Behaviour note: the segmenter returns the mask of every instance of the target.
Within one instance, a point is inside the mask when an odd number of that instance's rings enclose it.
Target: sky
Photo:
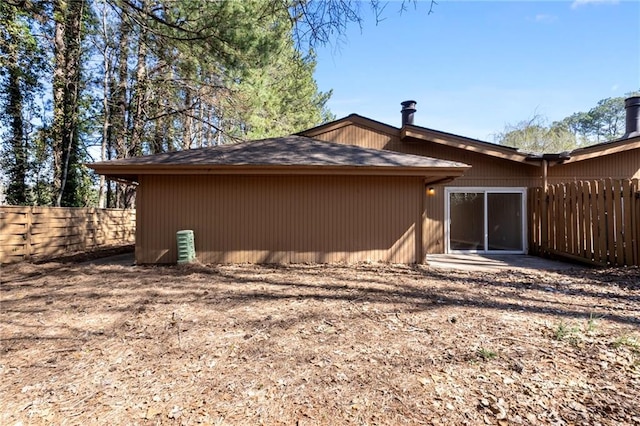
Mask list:
[[[640,90],[640,0],[516,1],[467,1],[439,0],[429,15],[430,0],[420,0],[403,13],[399,13],[401,3],[392,1],[386,6],[382,21],[377,24],[366,0],[360,4],[365,19],[361,29],[356,23],[350,26],[342,40],[316,49],[317,57],[316,80],[321,91],[334,90],[327,107],[339,118],[356,113],[400,128],[400,101],[417,100],[416,125],[492,142],[507,124],[515,124],[539,114],[551,121],[560,120],[576,112],[590,110],[600,99],[623,96],[628,92]]]

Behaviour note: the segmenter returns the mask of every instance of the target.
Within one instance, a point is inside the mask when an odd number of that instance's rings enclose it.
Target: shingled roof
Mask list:
[[[460,176],[469,166],[465,164],[433,158],[322,141],[297,135],[266,139],[230,145],[224,145],[94,163],[87,165],[99,173],[112,177],[133,181],[137,181],[140,174],[271,174],[275,173],[316,174],[390,174],[432,176]]]

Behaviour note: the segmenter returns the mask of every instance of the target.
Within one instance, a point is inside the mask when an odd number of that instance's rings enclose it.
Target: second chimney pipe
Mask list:
[[[414,114],[416,111],[416,101],[410,100],[401,102],[402,108],[401,112],[402,116],[402,126],[407,124],[412,125],[414,121]]]
[[[625,100],[626,119],[625,134],[623,135],[623,139],[640,136],[640,96],[633,96],[635,97],[630,97]]]

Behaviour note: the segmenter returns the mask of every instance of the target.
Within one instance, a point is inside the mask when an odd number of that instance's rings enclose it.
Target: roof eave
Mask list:
[[[608,142],[583,148],[578,148],[570,153],[571,158],[563,163],[566,164],[618,153],[640,148],[640,136],[636,136],[631,138]]]
[[[358,175],[365,176],[407,176],[430,177],[434,176],[443,177],[460,177],[471,166],[437,167],[384,166],[278,166],[228,165],[224,166],[198,165],[177,167],[173,165],[149,165],[139,166],[125,165],[89,164],[97,173],[112,178],[118,178],[133,182],[138,182],[141,175],[341,175],[354,176]]]
[[[481,154],[516,162],[531,165],[528,154],[518,152],[510,148],[488,143],[450,134],[443,137],[441,132],[413,126],[404,126],[399,133],[402,140],[409,138],[431,142],[446,146],[474,152]]]

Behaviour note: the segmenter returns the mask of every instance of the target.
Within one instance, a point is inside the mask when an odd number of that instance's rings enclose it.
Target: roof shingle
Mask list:
[[[179,151],[94,163],[90,165],[128,166],[167,165],[183,166],[197,164],[203,166],[207,165],[216,166],[322,166],[415,167],[446,167],[468,167],[465,164],[433,158],[322,141],[298,135],[290,136],[226,145]]]

